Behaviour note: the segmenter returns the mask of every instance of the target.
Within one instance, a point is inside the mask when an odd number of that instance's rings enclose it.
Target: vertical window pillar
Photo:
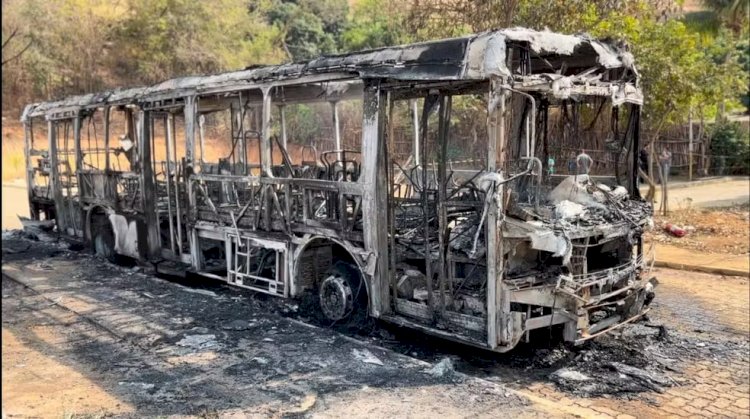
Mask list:
[[[272,158],[270,141],[271,121],[271,102],[270,87],[266,87],[262,89],[263,100],[262,105],[261,120],[260,153],[261,167],[263,175],[269,177],[273,177],[271,170],[272,164]]]
[[[421,162],[420,149],[420,137],[419,133],[420,129],[419,122],[419,117],[417,99],[411,99],[410,102],[411,109],[414,134],[413,139],[413,153],[415,165],[419,166]]]
[[[362,174],[359,181],[363,188],[362,206],[365,249],[369,252],[366,271],[371,278],[370,312],[376,317],[391,311],[389,295],[388,250],[387,226],[388,184],[386,169],[386,156],[384,132],[384,122],[386,114],[386,95],[381,90],[378,81],[366,80],[365,84],[363,104],[362,153]]]

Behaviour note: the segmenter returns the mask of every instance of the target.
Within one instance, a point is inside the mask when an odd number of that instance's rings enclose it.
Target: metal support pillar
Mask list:
[[[377,82],[365,81],[363,108],[364,122],[362,132],[362,174],[359,181],[366,192],[362,196],[363,225],[365,249],[370,253],[368,264],[373,270],[368,269],[368,275],[372,275],[370,302],[370,313],[376,317],[391,311],[389,292],[390,279],[388,275],[388,265],[389,255],[387,231],[387,205],[386,144],[384,140],[384,123],[387,110],[387,98]]]
[[[285,105],[281,105],[279,106],[280,118],[281,138],[281,142],[285,150],[286,148],[287,150],[287,131],[285,111]]]
[[[414,134],[413,143],[413,154],[416,167],[419,166],[421,161],[420,148],[419,121],[417,100],[413,98],[410,102],[412,117]]]
[[[143,209],[143,213],[147,230],[147,250],[149,258],[156,258],[160,257],[160,246],[161,248],[158,220],[155,203],[156,199],[154,174],[153,167],[152,144],[150,125],[151,115],[149,111],[138,110],[139,150],[141,154],[140,165],[141,170],[140,177],[140,181],[141,185],[140,190]]]
[[[338,151],[342,150],[341,137],[340,128],[340,124],[338,110],[338,101],[331,102],[334,132],[335,148]],[[341,161],[342,157],[342,153],[340,151],[337,155],[337,160]]]

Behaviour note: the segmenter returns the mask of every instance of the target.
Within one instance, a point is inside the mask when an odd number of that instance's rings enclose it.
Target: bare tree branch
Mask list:
[[[20,51],[12,57],[8,59],[2,61],[1,65],[3,65],[3,66],[7,63],[13,61],[17,59],[24,53],[28,50],[31,45],[32,45],[33,41],[29,41],[29,43]]]
[[[4,49],[7,45],[16,35],[18,31],[18,27],[17,27],[13,29],[13,30],[6,40],[4,41],[2,45],[2,49]]]

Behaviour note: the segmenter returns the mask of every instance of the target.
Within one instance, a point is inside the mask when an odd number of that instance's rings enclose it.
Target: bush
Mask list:
[[[750,174],[750,142],[749,133],[742,128],[739,123],[735,122],[724,121],[716,124],[712,130],[711,135],[710,149],[712,157],[712,166],[715,174],[721,175],[734,174]]]

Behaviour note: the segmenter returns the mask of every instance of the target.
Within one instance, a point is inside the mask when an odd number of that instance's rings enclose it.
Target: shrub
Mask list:
[[[742,128],[739,123],[735,122],[723,121],[716,124],[713,128],[711,133],[710,148],[712,159],[712,166],[716,174],[720,175],[729,174],[750,174],[750,142],[749,133]]]

